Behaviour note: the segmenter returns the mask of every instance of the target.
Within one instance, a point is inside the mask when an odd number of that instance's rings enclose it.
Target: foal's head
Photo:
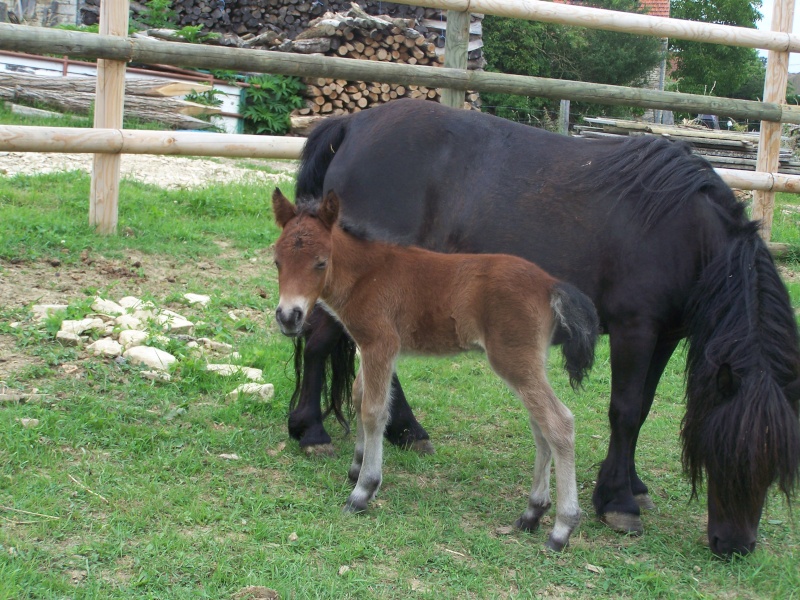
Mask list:
[[[331,251],[331,231],[338,217],[339,203],[334,191],[329,192],[316,210],[299,210],[276,187],[272,200],[276,222],[283,230],[275,246],[275,263],[278,270],[280,299],[276,312],[276,318],[283,334],[289,336],[296,336],[301,333],[303,325],[324,287]]]

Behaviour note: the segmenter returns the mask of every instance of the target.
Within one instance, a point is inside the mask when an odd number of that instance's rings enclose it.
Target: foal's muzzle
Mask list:
[[[298,307],[292,307],[285,310],[280,306],[276,310],[276,319],[283,334],[290,337],[295,337],[301,334],[304,319],[304,311]]]

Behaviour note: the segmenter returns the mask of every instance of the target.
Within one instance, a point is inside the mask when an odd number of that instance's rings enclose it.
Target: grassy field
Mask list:
[[[689,501],[690,488],[680,469],[679,425],[683,410],[683,350],[670,363],[639,444],[638,464],[659,508],[645,517],[645,536],[623,537],[602,526],[591,513],[592,485],[608,443],[607,407],[610,373],[605,339],[585,391],[572,392],[553,352],[552,378],[555,390],[576,415],[579,493],[585,517],[566,552],[557,556],[542,550],[547,530],[525,535],[508,528],[525,507],[535,451],[523,409],[491,372],[482,356],[404,360],[398,368],[414,410],[433,438],[437,453],[427,457],[387,447],[382,491],[367,515],[353,517],[340,511],[350,489],[346,479],[354,439],[331,421],[336,458],[308,458],[286,434],[287,405],[292,388],[291,343],[277,333],[271,316],[278,296],[269,246],[278,235],[267,204],[271,189],[250,185],[218,185],[197,191],[169,191],[125,181],[121,192],[120,237],[97,238],[87,225],[88,175],[73,173],[0,179],[0,360],[0,377],[10,389],[39,394],[28,402],[0,404],[0,598],[267,598],[266,587],[287,598],[800,598],[800,529],[779,495],[770,496],[762,521],[756,554],[729,562],[713,559],[704,543],[705,503]],[[96,293],[114,299],[133,293],[200,321],[196,333],[234,344],[243,364],[261,368],[277,392],[272,402],[224,398],[235,383],[206,372],[201,360],[183,360],[168,384],[145,380],[132,365],[93,357],[53,342],[58,318],[37,326],[28,312],[33,301],[64,299],[78,315]],[[800,250],[795,196],[784,196],[777,214],[775,238]],[[796,261],[782,265],[795,305],[800,305]],[[184,304],[184,292],[208,293],[213,299],[204,310]],[[171,349],[184,356],[185,341],[174,340]]]

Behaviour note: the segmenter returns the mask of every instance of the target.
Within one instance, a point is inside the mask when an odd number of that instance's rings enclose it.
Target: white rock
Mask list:
[[[20,418],[19,421],[23,428],[31,428],[35,427],[39,425],[39,420],[34,418]]]
[[[156,320],[161,326],[163,330],[172,333],[177,334],[192,333],[195,324],[181,317],[176,317],[171,315],[159,314]]]
[[[31,310],[34,316],[38,320],[43,320],[46,318],[59,311],[64,311],[68,309],[68,305],[54,304],[42,304],[32,306]]]
[[[61,345],[66,346],[81,346],[83,342],[79,335],[70,332],[60,331],[56,333],[56,339]]]
[[[166,370],[177,360],[174,356],[166,352],[159,349],[147,346],[138,346],[127,349],[122,355],[134,364],[143,364],[154,369],[162,370]]]
[[[199,304],[205,306],[210,301],[210,297],[206,295],[197,294],[191,293],[185,293],[184,298],[191,304]]]
[[[125,314],[121,315],[115,319],[115,323],[119,326],[121,330],[144,330],[144,323],[139,319],[132,315]]]
[[[167,382],[171,382],[171,374],[161,371],[154,371],[148,370],[146,371],[142,371],[141,375],[147,379],[151,380]]]
[[[249,379],[256,381],[262,380],[262,370],[243,366],[228,364],[215,364],[211,363],[206,366],[206,370],[225,376],[230,376],[236,374],[242,373]]]
[[[233,453],[223,453],[218,455],[220,458],[228,460],[240,460],[240,458],[237,454]]]
[[[153,303],[148,301],[146,302],[138,298],[131,296],[127,296],[119,299],[119,305],[127,309],[141,309],[154,308]]]
[[[214,351],[221,352],[228,352],[232,350],[233,346],[227,343],[215,341],[208,338],[199,338],[197,341],[202,344],[209,349]]]
[[[98,318],[85,318],[87,319],[75,320],[64,320],[61,325],[61,331],[69,333],[80,334],[90,330],[96,330],[102,333],[105,331],[105,322]]]
[[[273,384],[246,383],[240,385],[225,397],[229,400],[235,400],[241,395],[257,396],[260,401],[266,402],[270,400],[274,397],[274,388]]]
[[[139,309],[132,312],[133,316],[142,321],[146,321],[153,320],[156,315],[155,311],[152,309]]]
[[[116,302],[98,297],[97,296],[91,306],[93,310],[99,313],[116,316],[126,313],[126,309],[117,303]]]
[[[123,348],[119,342],[108,338],[102,338],[87,346],[87,350],[95,355],[98,355],[110,357],[116,357],[122,354]]]
[[[131,329],[120,332],[119,337],[119,342],[126,350],[132,347],[145,345],[149,336],[145,331]]]

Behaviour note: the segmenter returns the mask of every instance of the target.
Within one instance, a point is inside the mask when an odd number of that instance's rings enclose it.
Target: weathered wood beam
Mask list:
[[[742,27],[698,22],[617,11],[537,0],[394,0],[400,4],[456,11],[466,11],[527,20],[531,20],[627,33],[743,47],[758,48],[786,52],[800,52],[800,36],[774,31],[764,31]]]
[[[269,51],[228,48],[140,39],[121,38],[81,32],[63,31],[0,23],[0,49],[12,50],[43,54],[67,54],[71,56],[106,58],[152,64],[225,69],[311,77],[407,84],[495,93],[504,93],[588,102],[726,115],[733,117],[800,124],[800,107],[636,88],[445,68],[294,54]]]

